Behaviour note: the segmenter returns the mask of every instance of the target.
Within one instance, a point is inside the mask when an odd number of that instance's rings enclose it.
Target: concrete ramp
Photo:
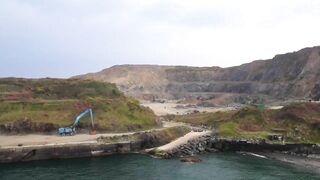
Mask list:
[[[198,138],[207,135],[209,135],[213,132],[211,131],[205,130],[207,131],[197,132],[192,131],[181,137],[165,145],[158,147],[157,150],[161,151],[166,152],[170,151],[180,146],[187,144],[188,142]]]

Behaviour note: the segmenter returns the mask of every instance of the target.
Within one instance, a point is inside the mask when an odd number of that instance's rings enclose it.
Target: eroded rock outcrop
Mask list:
[[[2,124],[0,124],[0,134],[25,134],[37,132],[38,133],[48,133],[55,132],[59,127],[59,125],[51,123],[45,123],[39,122],[41,123],[34,122],[30,119],[26,118],[24,119],[20,119],[13,122],[6,123]]]

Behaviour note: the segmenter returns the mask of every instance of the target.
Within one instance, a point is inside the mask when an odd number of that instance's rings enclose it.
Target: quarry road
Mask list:
[[[244,105],[231,105],[223,107],[205,107],[199,106],[192,104],[181,104],[173,101],[171,102],[160,103],[154,102],[149,102],[145,101],[140,104],[143,106],[148,107],[153,110],[156,115],[160,116],[169,115],[167,114],[182,115],[191,114],[195,112],[195,111],[200,112],[215,112],[222,111],[220,112],[236,110],[240,108]],[[283,108],[283,106],[278,105],[276,106],[266,106],[267,109],[271,109],[275,110]]]
[[[169,114],[183,115],[185,114],[192,113],[195,111],[204,112],[208,112],[227,111],[234,110],[237,108],[233,107],[203,107],[194,105],[190,106],[188,106],[185,104],[181,104],[174,102],[159,103],[149,102],[143,102],[140,104],[153,110],[156,115],[161,116]]]
[[[69,136],[49,135],[34,134],[22,135],[0,135],[0,147],[17,146],[21,144],[24,146],[33,145],[31,146],[38,145],[48,145],[53,144],[51,145],[62,144],[72,144],[89,143],[93,143],[97,142],[96,139],[101,136],[115,136],[130,135],[139,132],[147,132],[155,130],[160,130],[164,128],[172,127],[177,126],[189,126],[183,123],[173,122],[163,122],[163,127],[157,128],[141,131],[132,132],[120,133],[105,133],[93,135],[85,134],[77,134],[73,136]]]

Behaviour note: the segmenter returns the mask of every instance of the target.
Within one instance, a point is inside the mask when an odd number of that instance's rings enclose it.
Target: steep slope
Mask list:
[[[0,133],[24,133],[55,132],[58,127],[71,125],[74,119],[79,113],[87,108],[92,108],[94,112],[94,118],[96,130],[101,131],[109,131],[113,132],[120,131],[130,131],[151,128],[156,126],[155,116],[150,109],[140,106],[136,100],[126,97],[118,90],[114,84],[98,82],[90,80],[38,79],[26,79],[6,78],[0,80]],[[89,119],[87,116],[79,123],[79,128],[86,127],[90,127]]]
[[[311,97],[319,99],[320,69],[320,47],[319,47],[306,48],[299,51],[285,54],[277,55],[272,59],[266,60],[260,60],[238,66],[228,68],[210,67],[200,67],[168,66],[142,65],[129,65],[115,66],[104,70],[100,72],[77,76],[74,78],[92,79],[107,82],[116,83],[119,88],[126,93],[134,97],[146,99],[158,98],[177,99],[194,97],[193,98],[209,100],[216,102],[233,101],[242,102],[272,99],[277,100],[307,98]]]
[[[124,65],[120,66],[115,66],[101,71],[97,73],[90,73],[82,76],[82,75],[74,77],[75,78],[91,79],[104,82],[110,82],[116,84],[120,90],[131,96],[142,98],[149,98],[156,94],[162,96],[160,95],[165,95],[166,91],[166,87],[169,82],[166,78],[166,69],[170,67],[168,66],[144,65]]]

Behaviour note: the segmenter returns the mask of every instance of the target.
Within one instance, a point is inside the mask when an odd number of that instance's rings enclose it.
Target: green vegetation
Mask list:
[[[0,79],[0,125],[11,123],[19,120],[28,119],[36,123],[51,123],[60,126],[68,126],[72,124],[74,119],[79,113],[87,108],[92,108],[94,112],[94,116],[95,124],[98,130],[111,131],[130,131],[138,129],[146,129],[156,126],[155,116],[150,109],[140,106],[138,101],[126,97],[118,90],[114,84],[98,82],[90,80],[66,79],[68,80],[58,79],[40,79],[36,80],[26,79],[7,78],[5,79]],[[81,122],[80,127],[84,126],[88,127],[90,125],[89,118],[85,117]]]
[[[205,113],[197,113],[188,115],[172,116],[168,117],[169,119],[199,125],[214,126],[218,131],[220,136],[229,137],[261,138],[267,139],[268,135],[275,134],[283,135],[287,137],[286,142],[320,143],[320,103],[295,103],[278,110],[263,109],[252,106],[248,106],[238,110],[225,112]]]
[[[225,122],[227,123],[223,123],[220,125],[218,130],[219,130],[221,136],[229,136],[227,137],[233,136],[237,136],[241,135],[236,131],[236,128],[237,124],[233,122]]]
[[[106,83],[101,83],[96,81],[75,79],[52,79],[48,78],[44,79],[33,79],[11,78],[2,78],[0,81],[0,100],[16,100],[41,99],[54,99],[52,100],[61,99],[81,99],[89,97],[106,97],[111,98],[120,97],[122,94],[116,87],[114,84]]]

